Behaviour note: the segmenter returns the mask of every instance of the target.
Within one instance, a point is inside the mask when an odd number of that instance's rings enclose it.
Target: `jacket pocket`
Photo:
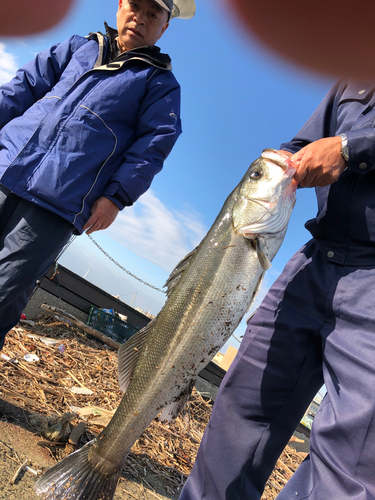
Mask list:
[[[374,89],[374,85],[371,85],[363,83],[351,82],[347,86],[342,94],[338,104],[341,104],[346,101],[356,101],[364,103],[370,100],[373,94]]]
[[[375,117],[375,113],[374,109],[375,103],[374,85],[358,83],[349,83],[342,95],[339,101],[338,112],[339,119],[343,120],[342,126],[347,130],[354,130],[362,128],[372,128],[374,125]]]

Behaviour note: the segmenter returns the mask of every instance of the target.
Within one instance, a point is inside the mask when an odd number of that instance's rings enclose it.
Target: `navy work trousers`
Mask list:
[[[0,349],[3,347],[5,336],[18,322],[21,314],[36,283],[47,271],[58,255],[60,251],[69,240],[74,230],[74,226],[70,223],[57,215],[11,193],[4,187],[0,185]]]
[[[267,480],[280,454],[295,430],[306,409],[324,381],[327,393],[314,420],[310,443],[310,453],[278,496],[277,500],[375,500],[375,267],[358,268],[333,264],[326,260],[312,240],[291,259],[268,293],[249,324],[238,353],[222,383],[192,471],[179,500],[259,500]]]

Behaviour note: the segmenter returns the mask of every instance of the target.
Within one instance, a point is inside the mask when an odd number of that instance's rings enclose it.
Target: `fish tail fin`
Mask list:
[[[90,463],[89,454],[91,449],[96,440],[93,440],[82,448],[68,456],[46,471],[38,480],[35,484],[34,489],[37,495],[44,495],[44,500],[76,500],[80,499],[91,500],[112,500],[114,496],[118,480],[123,467],[114,468],[113,464],[110,470],[105,460],[95,460]]]

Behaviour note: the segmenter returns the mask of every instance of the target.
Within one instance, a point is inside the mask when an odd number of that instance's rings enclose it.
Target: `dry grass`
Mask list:
[[[55,445],[46,440],[41,443],[49,447],[55,459],[60,459],[98,434],[110,419],[122,396],[117,383],[117,352],[68,327],[59,319],[44,316],[33,325],[22,322],[9,333],[2,354],[11,359],[0,358],[0,369],[1,385],[0,396],[32,414],[27,417],[29,422],[40,435],[55,440]],[[183,412],[173,423],[167,424],[154,420],[134,445],[125,469],[129,473],[144,480],[145,469],[150,469],[159,476],[169,493],[178,493],[192,468],[203,433],[210,416],[212,405],[194,390],[190,400]],[[273,500],[307,454],[297,452],[288,445],[280,458],[267,484],[262,500]],[[70,432],[81,422],[86,422],[86,427],[76,446],[68,443]],[[36,362],[27,362],[23,356],[28,353],[35,354],[40,359]],[[80,410],[89,407],[100,408],[87,415],[80,414]],[[74,393],[78,389],[89,394]]]

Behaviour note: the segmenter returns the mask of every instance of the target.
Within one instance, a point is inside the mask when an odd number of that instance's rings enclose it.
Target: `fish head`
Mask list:
[[[252,163],[240,184],[238,197],[233,207],[232,217],[234,230],[238,234],[250,239],[254,239],[260,234],[276,234],[286,229],[296,198],[297,181],[293,178],[297,168],[290,157],[272,149],[265,149],[259,158]]]

